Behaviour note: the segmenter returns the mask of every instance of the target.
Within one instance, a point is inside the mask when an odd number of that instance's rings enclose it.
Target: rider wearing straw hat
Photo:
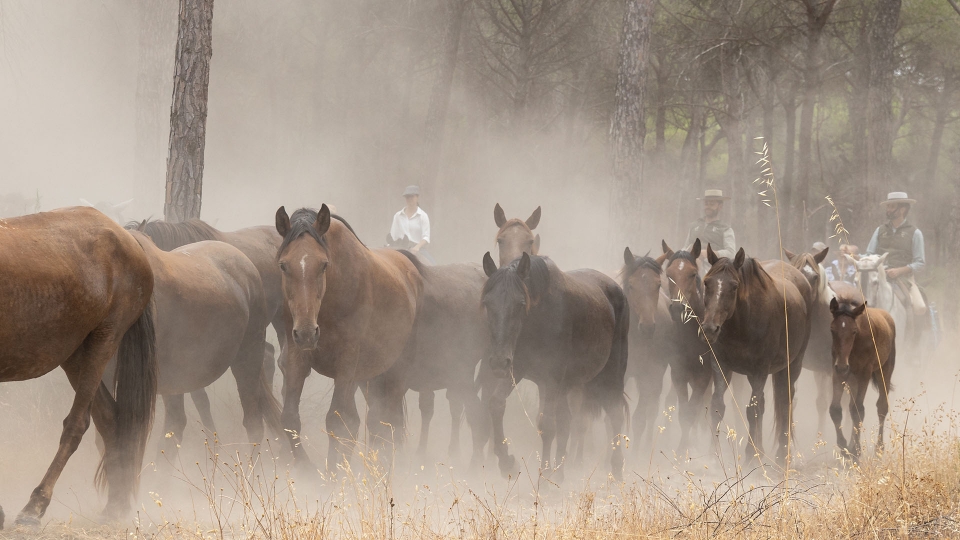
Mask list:
[[[707,189],[702,198],[704,209],[703,217],[691,224],[685,244],[685,249],[689,249],[698,237],[703,247],[701,253],[702,257],[706,256],[706,247],[709,243],[718,257],[734,258],[737,249],[734,232],[730,226],[720,221],[719,217],[724,201],[730,199],[719,189]]]
[[[895,286],[898,296],[912,306],[915,314],[920,315],[927,308],[913,277],[925,267],[924,242],[922,232],[915,226],[905,220],[915,200],[909,198],[905,192],[891,192],[881,204],[886,208],[887,222],[876,229],[867,247],[866,255],[881,255],[886,253],[887,277]]]

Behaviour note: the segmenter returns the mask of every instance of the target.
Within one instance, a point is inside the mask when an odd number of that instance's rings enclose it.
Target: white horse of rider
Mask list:
[[[907,317],[907,309],[895,293],[892,284],[887,280],[885,263],[888,253],[881,255],[863,255],[857,261],[848,255],[843,255],[856,264],[857,272],[856,279],[863,293],[864,298],[871,307],[879,308],[888,311],[893,318],[897,329],[896,338],[898,350],[905,350],[903,341],[906,335]]]

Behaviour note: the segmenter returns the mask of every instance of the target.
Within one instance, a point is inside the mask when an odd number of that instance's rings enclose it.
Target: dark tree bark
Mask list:
[[[212,34],[213,0],[181,0],[172,103],[164,214],[167,221],[180,221],[200,217],[201,203],[210,62],[212,55]]]
[[[651,27],[653,22],[653,0],[626,0],[619,54],[615,109],[611,130],[611,137],[613,145],[613,179],[612,200],[615,231],[614,237],[627,244],[637,239],[644,226],[643,211],[644,184],[643,179],[643,143],[646,132],[643,105],[645,74]]]
[[[784,160],[784,168],[781,180],[784,187],[789,186],[788,194],[792,189],[795,171],[796,145],[796,126],[797,112],[796,93],[792,86],[781,99],[781,105],[784,111],[785,119]]]
[[[870,204],[864,205],[869,209],[864,218],[870,218],[868,224],[879,220],[879,206],[872,202],[880,200],[883,190],[893,188],[893,119],[892,110],[894,70],[896,66],[894,53],[895,37],[899,22],[901,0],[878,0],[876,12],[869,32],[870,66],[870,88],[867,109],[868,162],[866,182],[860,194]]]
[[[135,147],[134,151],[135,169],[133,192],[134,204],[141,213],[149,211],[159,196],[159,186],[164,176],[163,147],[164,114],[161,103],[161,92],[163,67],[168,65],[168,44],[166,40],[173,27],[175,3],[171,0],[139,0],[138,5],[139,14],[138,67],[135,101]]]

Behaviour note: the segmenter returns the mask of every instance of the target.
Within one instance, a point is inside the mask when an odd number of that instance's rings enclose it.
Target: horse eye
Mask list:
[[[323,262],[320,268],[320,273],[324,273],[326,271],[328,264],[328,262],[326,261],[324,262]]]
[[[287,273],[287,267],[285,263],[284,262],[280,262],[279,265],[281,272]]]

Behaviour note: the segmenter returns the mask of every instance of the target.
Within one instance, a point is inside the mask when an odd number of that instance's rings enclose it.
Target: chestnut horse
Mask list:
[[[204,241],[187,245],[168,252],[161,250],[140,229],[131,232],[146,254],[155,275],[154,301],[156,308],[157,353],[159,364],[159,383],[157,388],[165,407],[164,432],[167,436],[161,439],[160,448],[166,460],[175,459],[187,421],[184,406],[184,394],[206,387],[221,377],[229,367],[235,378],[243,412],[243,423],[250,442],[259,443],[264,437],[264,417],[278,436],[282,434],[279,406],[263,374],[265,328],[268,322],[260,275],[249,259],[236,248],[220,241]]]
[[[91,416],[106,445],[98,477],[109,489],[104,517],[117,519],[127,513],[136,491],[143,455],[153,415],[157,382],[153,310],[150,304],[155,282],[147,256],[131,235],[111,219],[93,208],[77,207],[0,220],[0,302],[4,307],[0,312],[0,382],[26,380],[42,376],[60,365],[77,395],[65,420],[58,450],[40,485],[34,491],[15,522],[36,527],[49,505],[55,483],[89,427]],[[115,396],[101,381],[108,364],[117,355]]]
[[[835,425],[838,447],[856,458],[862,453],[860,439],[864,417],[864,399],[868,384],[872,381],[879,394],[877,405],[879,425],[877,451],[883,450],[884,441],[884,422],[889,409],[889,394],[893,389],[891,378],[895,367],[896,353],[896,327],[891,315],[884,310],[868,307],[866,303],[855,306],[838,303],[835,298],[829,306],[834,318],[831,324],[833,358],[834,358],[833,397],[830,407],[830,415]],[[842,432],[842,417],[841,398],[845,385],[851,394],[850,411],[854,426],[849,446]]]
[[[593,270],[562,271],[548,258],[523,254],[515,261],[498,269],[488,251],[482,262],[488,279],[483,288],[482,300],[491,336],[491,353],[483,360],[497,382],[490,396],[483,395],[493,426],[493,447],[503,475],[516,473],[514,457],[508,453],[503,426],[506,400],[518,380],[528,378],[538,385],[540,405],[538,427],[542,442],[541,465],[544,470],[556,469],[555,481],[562,481],[562,466],[570,433],[571,413],[567,399],[573,394],[581,395],[583,410],[598,415],[601,407],[606,414],[609,440],[612,447],[611,472],[618,480],[622,478],[623,454],[618,438],[622,432],[627,405],[624,396],[624,380],[628,354],[629,306],[621,288],[610,278]]]
[[[281,345],[281,354],[285,332],[282,325],[282,312],[283,298],[280,287],[281,277],[275,259],[277,250],[282,240],[271,226],[258,226],[246,228],[231,232],[221,231],[199,219],[192,219],[176,223],[154,220],[146,222],[145,226],[136,222],[129,223],[126,228],[140,228],[153,242],[162,251],[171,251],[185,245],[206,240],[215,240],[227,243],[240,250],[255,266],[260,276],[265,296],[265,306],[268,324],[272,323]],[[211,431],[217,431],[211,413],[209,399],[204,390],[200,388],[190,393],[204,427]],[[264,356],[264,366],[266,379],[271,385],[276,371],[272,353]]]
[[[674,330],[674,337],[677,353],[670,364],[671,382],[678,395],[678,412],[681,435],[677,453],[690,449],[691,430],[698,424],[706,409],[704,399],[713,377],[713,367],[716,363],[710,348],[700,338],[700,322],[704,314],[703,301],[703,285],[699,272],[699,263],[702,247],[700,240],[696,239],[690,251],[674,251],[663,241],[661,246],[666,258],[666,283],[670,301],[668,309]]]
[[[541,216],[541,207],[537,207],[526,221],[520,220],[519,218],[507,219],[503,210],[497,203],[494,210],[494,219],[498,230],[496,238],[499,254],[500,266],[503,266],[520,257],[523,252],[531,256],[538,255],[540,246],[540,237],[532,232],[538,226]]]
[[[721,425],[725,410],[724,395],[731,372],[746,374],[753,393],[746,410],[753,455],[759,457],[763,454],[762,423],[764,408],[764,387],[769,375],[773,374],[775,433],[778,437],[776,455],[779,462],[786,462],[792,428],[790,424],[791,402],[796,380],[799,376],[810,332],[806,298],[794,284],[798,279],[806,283],[799,270],[783,264],[780,271],[770,275],[756,259],[746,257],[742,247],[733,259],[717,257],[708,243],[707,254],[711,267],[704,279],[704,314],[702,322],[703,337],[718,352],[714,368],[714,391],[711,408],[715,413],[715,426]]]
[[[332,470],[342,457],[349,458],[359,434],[360,419],[355,400],[356,391],[362,382],[370,406],[367,419],[368,430],[381,442],[390,442],[391,427],[402,439],[404,427],[403,399],[408,383],[404,378],[414,357],[414,325],[423,297],[423,282],[417,267],[405,254],[391,249],[368,249],[358,238],[351,227],[324,204],[319,211],[303,208],[289,216],[283,206],[276,212],[276,227],[283,239],[277,258],[282,277],[287,350],[283,355],[284,395],[282,420],[298,466],[306,466],[310,463],[299,441],[301,426],[299,408],[304,382],[311,369],[334,380],[332,402],[325,419],[329,442],[327,468]]]

